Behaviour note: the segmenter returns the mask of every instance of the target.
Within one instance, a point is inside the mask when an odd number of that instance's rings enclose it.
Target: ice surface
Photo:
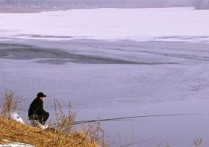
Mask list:
[[[183,41],[209,41],[209,11],[196,11],[192,8],[155,8],[153,9],[83,9],[64,11],[36,13],[18,14],[10,13],[12,14],[4,13],[0,13],[0,35],[2,39],[15,38],[26,38],[56,40],[68,40],[74,38],[87,39],[85,38],[97,39],[116,40],[120,39],[143,40],[170,40],[174,41],[178,40]]]

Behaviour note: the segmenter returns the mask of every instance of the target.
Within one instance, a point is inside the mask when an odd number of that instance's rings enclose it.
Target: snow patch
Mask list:
[[[0,37],[2,40],[22,38],[20,39],[57,40],[84,39],[94,39],[117,40],[126,39],[142,41],[151,40],[161,40],[168,41],[172,40],[189,41],[209,41],[209,11],[197,11],[192,8],[163,8],[141,9],[110,9],[105,8],[103,9],[80,9],[68,11],[62,11],[38,13],[16,14],[0,13],[0,20],[1,27],[0,32]],[[187,38],[195,35],[198,38],[189,39]],[[177,36],[177,38],[172,38],[173,36]]]
[[[28,144],[17,142],[12,142],[5,139],[3,139],[1,140],[7,143],[3,144],[0,144],[0,147],[34,147],[36,146]]]

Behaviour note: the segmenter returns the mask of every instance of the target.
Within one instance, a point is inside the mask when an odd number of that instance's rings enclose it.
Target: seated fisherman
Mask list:
[[[40,124],[44,125],[48,118],[49,117],[49,113],[44,110],[43,107],[43,103],[44,99],[46,96],[43,92],[39,92],[37,95],[37,96],[30,105],[28,112],[28,114],[29,120],[33,121],[35,120],[39,122]]]

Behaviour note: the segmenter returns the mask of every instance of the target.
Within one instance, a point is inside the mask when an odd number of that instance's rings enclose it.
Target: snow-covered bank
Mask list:
[[[117,40],[120,39],[143,40],[162,40],[177,41],[175,40],[184,41],[198,41],[209,42],[209,11],[196,11],[192,8],[155,8],[151,9],[82,9],[67,11],[47,12],[32,14],[12,14],[0,13],[0,35],[1,39],[19,38],[32,39],[66,40],[77,38],[84,39],[88,38],[95,39]]]

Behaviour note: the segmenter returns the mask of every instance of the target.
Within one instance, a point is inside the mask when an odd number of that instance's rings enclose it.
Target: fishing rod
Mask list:
[[[99,119],[89,120],[79,121],[75,121],[71,124],[74,125],[84,124],[88,123],[101,122],[113,121],[122,120],[130,119],[143,118],[158,117],[168,117],[183,116],[188,116],[203,115],[209,115],[209,114],[156,114],[152,115],[140,115],[136,116],[120,117],[109,118],[103,119]]]
[[[85,124],[99,122],[117,121],[130,119],[145,118],[160,117],[169,117],[184,116],[196,116],[205,115],[209,115],[209,114],[204,113],[203,115],[203,113],[199,114],[201,113],[197,114],[193,114],[186,113],[184,114],[159,114],[143,115],[134,116],[118,117],[109,118],[101,119],[85,120],[71,122],[73,123],[70,125],[74,125]],[[54,124],[50,125],[50,127],[59,127],[59,125],[57,124]]]

